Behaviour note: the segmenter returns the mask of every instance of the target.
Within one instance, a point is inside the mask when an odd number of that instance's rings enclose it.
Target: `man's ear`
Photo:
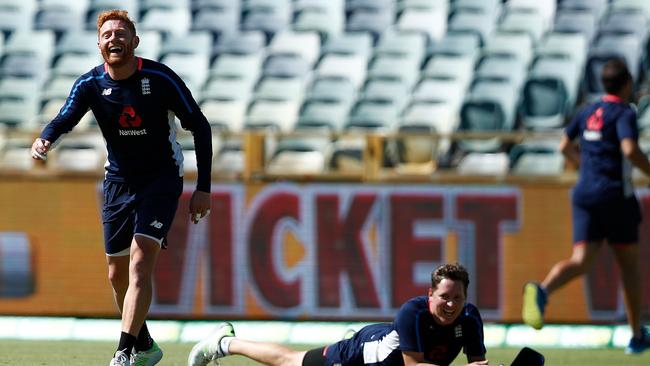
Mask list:
[[[430,288],[428,290],[428,295],[430,298],[433,294],[433,290],[434,289]]]
[[[134,42],[133,48],[136,49],[138,47],[140,40],[138,36],[137,35],[134,37],[133,44]]]

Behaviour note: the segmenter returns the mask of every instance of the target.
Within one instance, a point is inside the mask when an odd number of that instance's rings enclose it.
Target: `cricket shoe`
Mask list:
[[[625,350],[625,354],[637,354],[641,353],[650,347],[650,335],[646,329],[642,327],[641,336],[640,338],[632,337],[630,340],[628,345]]]
[[[221,341],[224,337],[235,337],[235,333],[232,324],[225,322],[219,325],[210,335],[196,344],[191,351],[188,358],[188,366],[206,366],[209,362],[214,361],[225,356],[225,355],[220,345]]]
[[[151,366],[155,365],[162,359],[163,355],[162,351],[154,340],[152,346],[149,350],[143,351],[135,351],[135,348],[132,352],[130,362],[131,366]]]
[[[109,365],[110,366],[131,366],[130,361],[128,356],[124,351],[120,350],[119,350],[117,351],[116,351]]]
[[[538,283],[529,282],[524,287],[523,298],[522,317],[524,322],[537,330],[541,329],[544,324],[544,311],[547,301],[547,294]]]
[[[348,328],[344,333],[341,339],[342,340],[347,340],[353,338],[357,331],[351,328]]]

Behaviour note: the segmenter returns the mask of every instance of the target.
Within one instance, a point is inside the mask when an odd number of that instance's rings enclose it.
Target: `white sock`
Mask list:
[[[229,355],[229,348],[230,342],[236,337],[225,336],[227,337],[223,337],[220,341],[220,348],[224,355]]]

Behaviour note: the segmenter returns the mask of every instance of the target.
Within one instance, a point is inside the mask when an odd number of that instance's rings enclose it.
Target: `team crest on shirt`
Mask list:
[[[150,79],[146,78],[141,79],[141,85],[142,95],[147,95],[151,94],[150,83]]]
[[[587,119],[586,124],[586,128],[583,133],[584,139],[588,141],[596,141],[601,140],[602,135],[601,130],[603,126],[604,122],[603,116],[604,112],[604,108],[600,107]]]
[[[456,338],[461,338],[463,335],[462,331],[462,327],[461,325],[457,325],[454,329],[454,333]]]

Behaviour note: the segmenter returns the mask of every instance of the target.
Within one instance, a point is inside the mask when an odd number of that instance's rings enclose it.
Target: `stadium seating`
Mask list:
[[[245,82],[246,85],[252,86],[258,79],[261,73],[262,58],[260,53],[241,54],[235,53],[227,53],[217,57],[209,69],[209,78],[208,82],[213,78],[230,78],[239,79]]]
[[[509,168],[509,163],[508,154],[501,152],[491,152],[487,153],[471,152],[462,158],[458,165],[458,170],[459,174],[480,175],[503,175],[507,173]]]
[[[448,29],[452,31],[461,32],[469,32],[478,35],[480,44],[482,47],[490,35],[496,28],[496,24],[491,14],[480,11],[473,10],[468,10],[461,8],[454,12],[449,20]]]
[[[35,164],[31,156],[30,152],[33,140],[25,137],[18,138],[11,138],[5,142],[0,155],[0,165],[3,169],[8,170],[27,171],[33,168]],[[0,102],[0,113],[2,113],[2,107]]]
[[[57,113],[77,77],[102,61],[96,47],[96,17],[100,10],[126,8],[137,22],[140,41],[136,55],[162,61],[174,69],[190,88],[217,134],[264,128],[285,132],[335,133],[402,132],[412,135],[399,140],[398,152],[400,163],[423,163],[457,149],[464,154],[497,154],[516,149],[495,139],[451,141],[448,137],[415,139],[417,133],[423,134],[484,131],[559,130],[579,105],[603,94],[598,76],[604,62],[611,57],[624,57],[638,85],[645,83],[650,71],[650,44],[647,31],[650,20],[650,0],[179,0],[1,0],[0,5],[0,82],[7,91],[0,92],[0,124],[22,129],[39,128]],[[277,147],[268,150],[269,167],[277,174],[305,160],[310,167],[363,170],[361,155],[366,141],[358,135],[317,145],[324,153],[312,154],[304,148],[307,137],[278,141]],[[228,139],[215,152],[215,165],[236,175],[243,167],[241,140]],[[518,174],[540,174],[529,161],[545,160],[555,173],[563,162],[551,154],[536,152],[515,165],[511,155],[511,169]],[[470,157],[461,168],[470,173],[473,160],[495,165],[495,173],[504,170],[501,156]],[[96,132],[96,123],[90,112],[78,128]],[[31,95],[21,94],[16,79],[25,79],[35,90]],[[647,128],[648,108],[639,108],[639,125]],[[189,151],[191,142],[182,146]]]
[[[172,35],[166,38],[165,41],[160,48],[158,57],[163,58],[171,54],[192,55],[201,55],[205,57],[209,60],[212,52],[211,48],[213,43],[212,35],[209,32],[196,30],[177,35]]]
[[[348,137],[339,139],[332,143],[331,147],[326,157],[326,169],[330,171],[339,172],[357,173],[362,173],[364,169],[363,160],[363,152],[365,148],[365,141],[363,138],[355,137]]]
[[[162,43],[163,36],[160,32],[152,30],[151,31],[143,30],[138,30],[138,34],[140,41],[138,46],[135,51],[135,54],[140,57],[154,60],[158,60]]]
[[[272,131],[283,132],[289,132],[293,129],[297,119],[300,103],[289,100],[274,100],[255,99],[251,103],[248,108],[244,124],[244,128],[253,129],[268,129]]]
[[[608,5],[608,0],[562,0],[559,4],[561,9],[584,10],[588,11],[593,14],[596,19],[600,19],[606,10]]]
[[[5,77],[0,82],[0,124],[27,129],[31,126],[34,127],[35,122],[35,118],[38,112],[38,95],[39,83],[34,79],[18,77]]]
[[[246,109],[246,102],[239,100],[207,100],[199,104],[200,108],[210,123],[213,129],[220,131],[236,132],[240,132],[243,126]]]
[[[206,31],[211,33],[214,38],[218,38],[222,36],[235,34],[239,30],[240,14],[238,8],[234,7],[229,8],[216,8],[218,9],[207,8],[197,12],[192,21],[191,29],[195,31]]]
[[[51,74],[52,77],[65,76],[77,77],[85,73],[89,70],[98,65],[102,64],[103,60],[97,53],[79,55],[81,54],[70,53],[66,53],[57,58],[53,63]]]
[[[446,32],[447,28],[447,8],[440,6],[427,9],[415,8],[408,8],[404,9],[398,18],[395,25],[396,29],[407,32],[418,32],[427,36],[428,41],[434,41],[442,38]]]
[[[49,30],[54,31],[58,39],[61,35],[73,32],[78,32],[82,30],[84,25],[82,13],[86,11],[83,7],[79,8],[72,4],[81,4],[84,2],[67,2],[65,3],[55,3],[49,4],[45,3],[41,3],[34,16],[34,29],[39,30]]]
[[[34,12],[37,6],[37,2],[34,0],[22,1],[24,0],[3,0],[2,5],[0,8],[0,30],[6,34],[12,33],[16,31],[25,31],[33,29],[34,17]]]
[[[76,137],[68,137],[62,140],[60,144],[51,152],[51,159],[52,168],[69,171],[99,171],[103,166],[106,160],[106,154],[103,141],[100,136],[94,135],[87,135]]]
[[[612,0],[609,7],[613,10],[618,10],[623,9],[627,11],[631,11],[643,13],[647,19],[650,19],[650,5],[647,1],[641,0]]]
[[[648,25],[648,17],[642,12],[624,9],[612,9],[603,16],[599,29],[602,33],[618,33],[633,34],[642,41],[646,40]]]
[[[598,24],[596,15],[588,10],[574,9],[560,9],[555,19],[554,28],[554,32],[567,33],[573,33],[582,34],[589,43],[592,41],[596,33],[597,25]]]
[[[246,103],[251,100],[253,87],[247,80],[234,76],[229,76],[228,75],[211,77],[205,84],[201,93],[201,98],[203,101],[210,100],[236,100],[246,102]]]
[[[244,159],[243,144],[240,138],[234,137],[236,138],[230,138],[224,139],[218,149],[214,150],[213,171],[222,177],[229,178],[235,178],[240,177],[244,169]]]
[[[164,38],[170,35],[181,35],[185,33],[190,29],[191,21],[191,14],[189,9],[177,7],[171,8],[161,8],[155,7],[148,10],[143,14],[139,23],[139,29],[147,31],[156,31],[161,33]]]
[[[321,55],[324,56],[329,54],[348,55],[361,55],[365,60],[369,59],[372,52],[373,42],[371,35],[369,33],[361,32],[345,32],[337,36],[329,39],[321,46]]]
[[[291,78],[291,77],[303,79],[310,73],[312,68],[308,60],[307,60],[301,55],[297,53],[283,52],[269,54],[263,64],[262,69],[262,75],[269,77],[284,77]]]
[[[280,140],[269,162],[267,169],[270,174],[284,174],[288,173],[297,174],[317,174],[323,171],[325,162],[325,150],[330,141],[328,137],[322,136],[323,137],[300,138],[288,138]]]
[[[467,90],[474,75],[474,60],[471,56],[463,55],[452,55],[440,54],[431,57],[421,71],[421,77],[424,79],[428,78],[437,79],[452,79],[458,81],[464,90]]]
[[[545,20],[544,15],[536,11],[528,9],[514,8],[510,8],[506,10],[504,15],[498,26],[499,31],[514,32],[524,32],[530,36],[534,45],[538,44],[548,27]]]
[[[509,156],[511,168],[511,172],[514,174],[531,176],[548,175],[556,175],[564,172],[564,158],[558,151],[559,140],[542,140],[531,140],[515,146],[511,149]]]
[[[488,37],[484,49],[484,53],[489,54],[506,54],[513,55],[522,65],[527,66],[532,61],[534,50],[532,38],[526,32],[509,32],[497,31]]]
[[[390,7],[382,8],[375,10],[370,10],[360,7],[352,11],[352,14],[347,18],[346,31],[353,32],[369,32],[372,36],[375,42],[383,32],[386,29],[394,23],[395,16]]]
[[[270,75],[262,78],[255,88],[253,98],[257,100],[269,100],[302,102],[305,89],[305,80],[299,77],[278,77]]]
[[[338,132],[343,131],[343,124],[346,120],[351,106],[349,101],[345,101],[328,98],[310,97],[304,101],[299,112],[299,116],[296,124],[296,128],[318,128]]]
[[[450,30],[440,41],[436,42],[432,45],[429,53],[433,56],[438,55],[446,55],[467,56],[473,61],[475,61],[480,53],[481,41],[480,35],[476,32],[456,31]]]
[[[454,132],[458,127],[458,120],[456,111],[452,110],[449,104],[436,101],[424,101],[413,101],[406,109],[398,127],[400,132],[422,132],[448,134]],[[448,137],[444,137],[436,141],[427,135],[420,138],[417,136],[409,136],[402,140],[404,151],[403,162],[422,162],[432,159],[437,160],[437,157],[447,153],[451,145],[451,141]]]
[[[451,78],[436,77],[432,78],[424,78],[414,87],[412,101],[434,101],[448,105],[449,109],[455,114],[459,112],[466,92],[467,86],[461,81]]]

